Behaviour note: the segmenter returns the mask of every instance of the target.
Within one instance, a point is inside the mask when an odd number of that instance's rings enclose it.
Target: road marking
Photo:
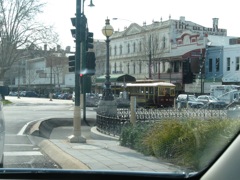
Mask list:
[[[20,151],[18,152],[4,152],[4,156],[41,156],[44,155],[40,152],[36,151]]]

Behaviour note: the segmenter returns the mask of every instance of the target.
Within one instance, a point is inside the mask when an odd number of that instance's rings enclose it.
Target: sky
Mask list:
[[[94,7],[89,7],[90,0],[85,0],[83,9],[88,21],[89,32],[90,31],[94,33],[94,39],[105,39],[105,38],[101,30],[105,25],[105,21],[108,17],[110,19],[110,23],[116,31],[118,30],[123,31],[125,26],[129,26],[133,22],[137,23],[141,26],[145,21],[147,25],[152,23],[153,20],[158,22],[162,17],[162,21],[168,20],[169,16],[173,19],[179,20],[180,16],[184,16],[186,21],[191,21],[206,27],[212,27],[212,18],[219,18],[218,27],[223,29],[227,29],[227,36],[236,36],[240,37],[239,7],[236,0],[221,1],[217,0],[203,0],[199,1],[187,0],[143,0],[92,0]],[[41,0],[47,3],[46,7],[42,10],[45,11],[40,15],[40,19],[45,23],[54,26],[54,30],[59,34],[60,44],[63,49],[67,46],[75,47],[74,40],[71,35],[70,29],[74,28],[71,23],[70,18],[75,17],[76,9],[76,0]],[[113,18],[118,18],[118,20],[113,20]]]

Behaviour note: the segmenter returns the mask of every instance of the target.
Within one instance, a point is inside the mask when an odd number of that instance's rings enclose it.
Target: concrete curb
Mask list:
[[[91,128],[91,136],[93,139],[108,140],[113,140],[118,141],[119,139],[119,137],[117,136],[113,137],[108,135],[106,135],[102,133],[101,133],[98,131],[96,126],[95,126]]]
[[[48,140],[42,140],[38,145],[44,152],[47,155],[59,165],[63,169],[79,169],[86,170],[90,169],[89,167],[77,159],[73,157],[64,151],[62,150],[57,146],[50,141]]]
[[[28,134],[33,142],[38,145],[44,154],[45,154],[59,165],[61,168],[66,169],[79,169],[86,170],[90,169],[89,167],[76,158],[72,156],[68,153],[64,151],[52,142],[49,140],[52,130],[57,127],[64,126],[73,126],[73,119],[69,118],[51,118],[47,119],[36,121],[29,123],[24,132],[24,134]],[[118,137],[114,137],[106,135],[103,134],[98,131],[96,127],[92,127],[91,130],[91,136],[93,139],[106,140],[113,140],[118,141]],[[65,143],[67,142],[62,142]]]

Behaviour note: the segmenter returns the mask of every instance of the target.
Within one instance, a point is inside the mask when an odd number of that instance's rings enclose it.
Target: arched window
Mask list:
[[[127,49],[128,49],[128,53],[130,53],[130,44],[126,45],[128,46]]]
[[[136,72],[136,65],[134,61],[133,66],[133,74],[137,73]]]
[[[122,61],[120,64],[120,72],[124,71],[122,69]]]
[[[120,51],[120,55],[122,55],[122,45],[121,44],[119,49]]]
[[[142,62],[140,60],[139,67],[139,73],[142,73]]]
[[[116,74],[117,71],[117,65],[115,61],[114,66],[114,70]]]
[[[117,47],[115,45],[114,50],[114,55],[117,55]]]

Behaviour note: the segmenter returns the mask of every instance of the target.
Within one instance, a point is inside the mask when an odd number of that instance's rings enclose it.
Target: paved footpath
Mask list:
[[[45,153],[49,155],[54,160],[63,168],[70,169],[80,169],[103,170],[113,170],[136,171],[164,172],[171,172],[180,173],[182,172],[179,168],[172,165],[159,160],[159,159],[149,156],[144,156],[144,155],[133,150],[119,145],[119,140],[105,140],[87,139],[86,143],[70,143],[67,138],[65,139],[55,139],[45,140],[40,143],[40,147],[44,149]],[[57,128],[52,132],[58,134],[57,130],[58,131],[62,131],[62,128]],[[66,132],[70,129],[66,127]]]

